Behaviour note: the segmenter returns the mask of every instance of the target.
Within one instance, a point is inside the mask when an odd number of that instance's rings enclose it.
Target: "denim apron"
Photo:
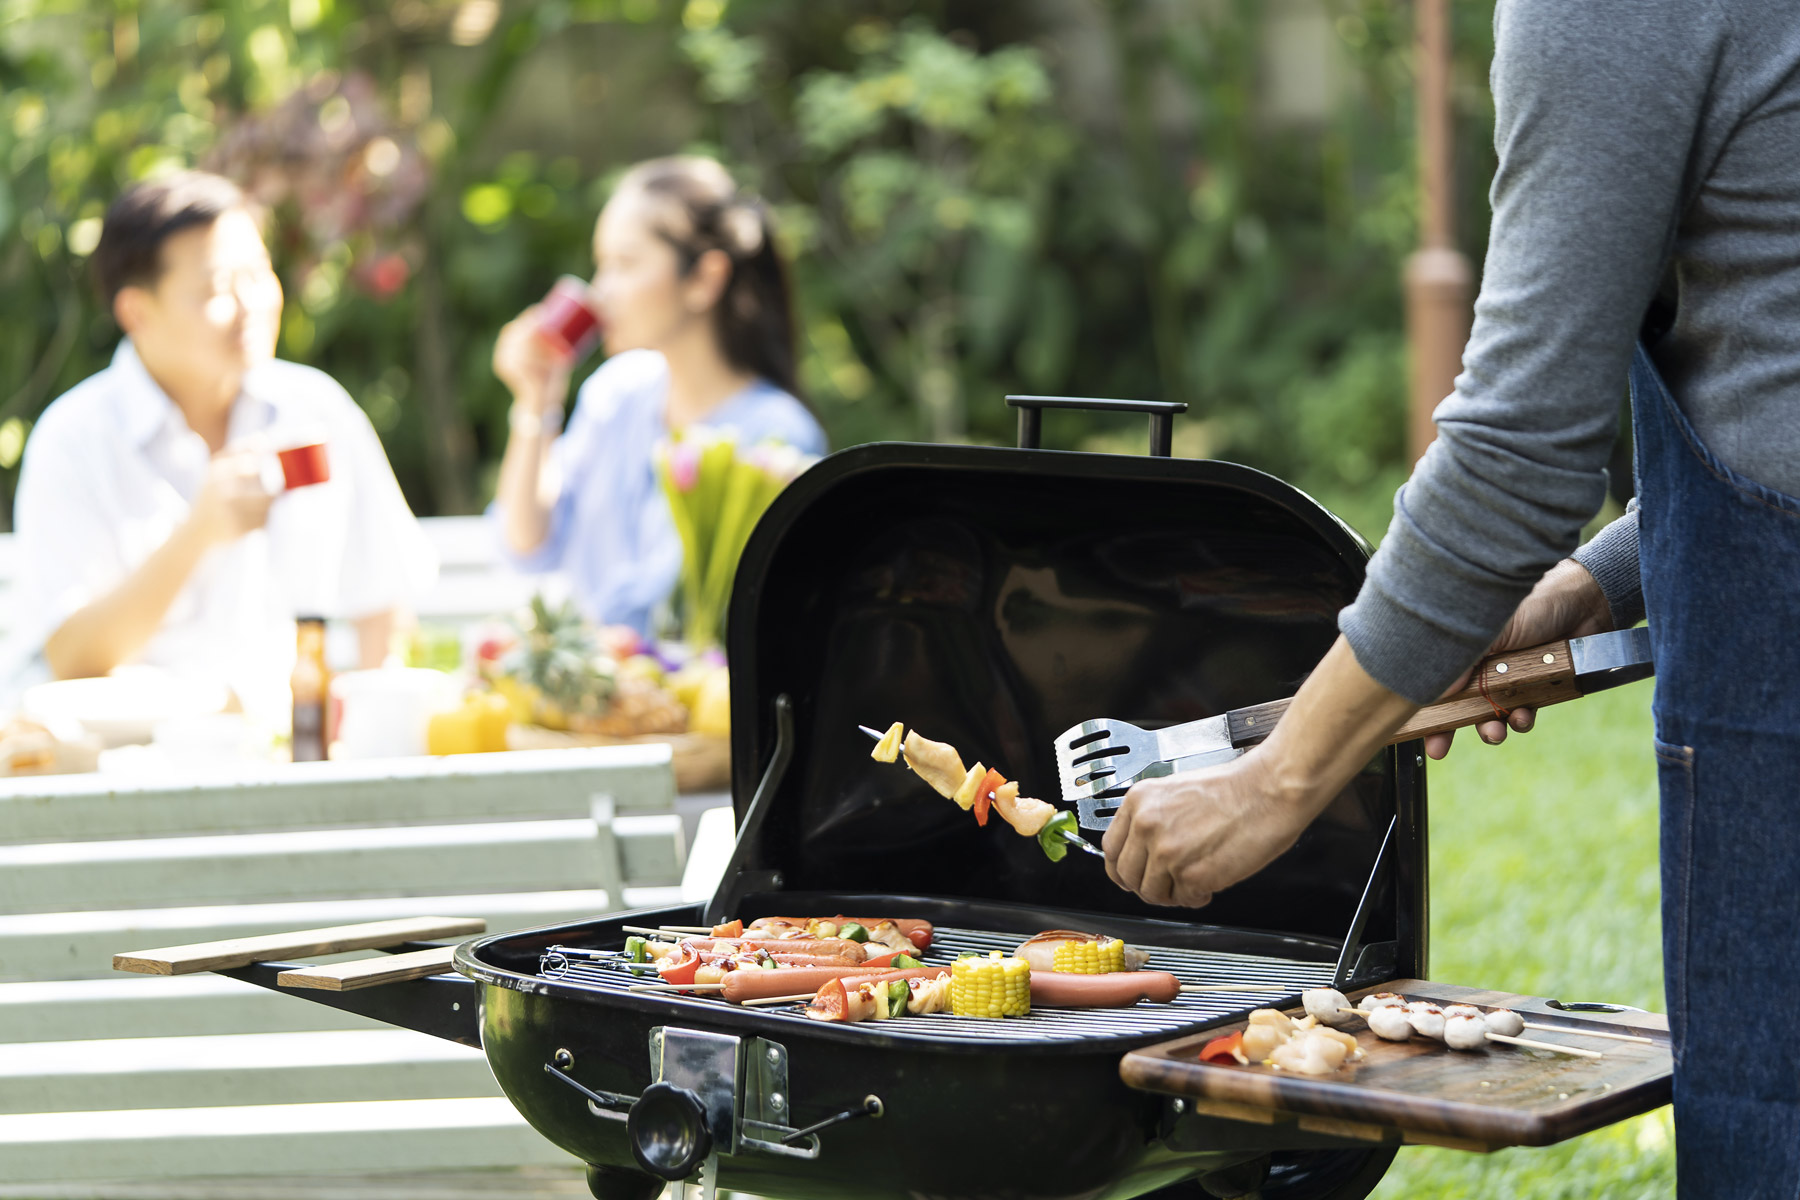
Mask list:
[[[1630,372],[1639,500],[1641,574],[1656,659],[1654,711],[1661,803],[1661,867],[1665,984],[1675,1060],[1674,1095],[1679,1191],[1682,1198],[1800,1198],[1800,501],[1737,475],[1708,450],[1674,402],[1644,347],[1637,347]]]

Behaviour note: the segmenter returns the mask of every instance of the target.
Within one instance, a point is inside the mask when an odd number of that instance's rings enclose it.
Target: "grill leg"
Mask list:
[[[589,1164],[586,1169],[586,1178],[591,1195],[597,1200],[656,1200],[666,1186],[664,1181],[642,1172],[626,1168]]]

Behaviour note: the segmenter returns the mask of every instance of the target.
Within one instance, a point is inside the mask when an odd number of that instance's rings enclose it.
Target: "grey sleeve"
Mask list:
[[[1722,37],[1712,6],[1676,0],[1502,0],[1497,12],[1493,78],[1498,166],[1491,193],[1494,222],[1473,327],[1454,392],[1435,411],[1439,436],[1396,498],[1394,518],[1356,601],[1340,614],[1340,626],[1362,667],[1386,687],[1420,704],[1433,700],[1482,652],[1539,577],[1576,547],[1582,526],[1599,510],[1631,349],[1675,234],[1689,155]]]
[[[1573,557],[1592,574],[1607,599],[1615,630],[1629,628],[1645,617],[1645,606],[1639,569],[1638,540],[1639,527],[1637,501],[1633,499],[1626,513],[1606,526],[1591,540],[1576,551]]]

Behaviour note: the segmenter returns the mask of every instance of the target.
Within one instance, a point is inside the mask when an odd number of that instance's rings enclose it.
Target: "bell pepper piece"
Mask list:
[[[866,944],[870,938],[867,929],[859,923],[853,922],[846,922],[838,928],[836,936],[840,938],[861,944]]]
[[[892,980],[887,986],[887,1009],[889,1016],[897,1017],[905,1014],[907,1010],[907,1002],[910,997],[910,988],[907,980]]]
[[[880,952],[866,956],[861,966],[870,970],[898,969],[897,965],[900,959],[908,957],[905,951],[885,949]]]
[[[1039,844],[1051,862],[1060,862],[1067,856],[1069,846],[1064,833],[1075,833],[1080,826],[1074,813],[1065,810],[1059,812],[1042,826],[1038,834]]]
[[[887,963],[888,969],[906,970],[922,968],[925,964],[919,959],[903,951],[896,952]]]
[[[696,973],[703,960],[691,943],[683,942],[678,952],[658,964],[657,970],[662,981],[669,984],[686,985],[694,983]]]
[[[979,826],[985,826],[987,822],[991,803],[995,793],[1008,782],[996,769],[989,769],[977,788],[972,808]]]
[[[1239,1031],[1228,1035],[1212,1039],[1203,1048],[1199,1057],[1202,1062],[1243,1062],[1244,1058],[1241,1049],[1243,1034]]]
[[[842,979],[833,979],[822,986],[809,1005],[807,1016],[815,1019],[841,1022],[847,1020],[849,1007],[848,998]]]
[[[744,935],[744,926],[741,919],[736,919],[726,924],[717,925],[712,928],[712,936],[719,938],[736,938]]]
[[[647,947],[649,942],[643,937],[635,935],[627,938],[624,947],[624,955],[628,962],[642,963],[651,959]]]

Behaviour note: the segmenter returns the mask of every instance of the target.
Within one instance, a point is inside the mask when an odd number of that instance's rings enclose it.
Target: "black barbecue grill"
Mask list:
[[[736,852],[711,903],[482,938],[455,951],[461,975],[309,997],[482,1046],[504,1091],[540,1132],[587,1163],[596,1197],[650,1197],[669,1179],[778,1197],[1128,1197],[1179,1184],[1195,1195],[1261,1195],[1269,1200],[1365,1196],[1402,1136],[1392,1128],[1270,1119],[1126,1086],[1121,1056],[1181,1039],[1335,979],[1346,989],[1425,974],[1424,764],[1417,742],[1383,751],[1279,860],[1197,912],[1150,907],[1108,881],[1101,860],[1075,852],[1057,864],[998,821],[984,829],[906,770],[871,762],[859,724],[905,723],[1055,800],[1054,735],[1102,713],[1153,728],[1291,694],[1325,652],[1363,576],[1366,544],[1311,499],[1276,478],[1230,463],[1038,450],[1038,409],[1073,404],[1151,413],[1166,456],[1166,423],[1182,405],[1018,398],[1022,448],[878,444],[833,454],[788,487],[756,529],[739,568],[729,621]],[[1184,995],[1174,1003],[1113,1010],[1043,1010],[1007,1021],[925,1016],[842,1026],[696,996],[630,991],[631,975],[588,952],[618,951],[628,925],[692,925],[768,915],[827,916],[842,912],[930,919],[938,929],[927,962],[1012,946],[1043,928],[1086,928],[1124,938],[1187,982],[1281,988]],[[1666,1098],[1667,1074],[1632,1093],[1639,1111]],[[278,963],[232,973],[270,984]]]

